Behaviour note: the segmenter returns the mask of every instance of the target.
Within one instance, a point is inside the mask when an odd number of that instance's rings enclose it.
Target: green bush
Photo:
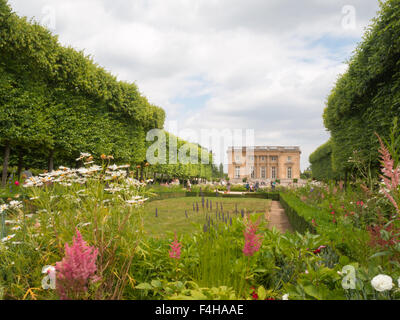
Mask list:
[[[245,192],[248,190],[244,187],[246,186],[240,185],[233,185],[230,190],[234,192]]]

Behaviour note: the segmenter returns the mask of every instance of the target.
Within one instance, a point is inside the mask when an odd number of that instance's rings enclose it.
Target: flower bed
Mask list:
[[[292,193],[282,193],[280,196],[280,201],[285,210],[291,224],[294,229],[301,233],[309,232],[324,235],[330,241],[330,245],[341,253],[357,261],[365,261],[366,257],[369,253],[372,255],[372,249],[367,245],[369,241],[369,235],[367,231],[356,227],[343,216],[339,216],[328,210],[319,207],[311,206],[301,201],[299,197]]]
[[[194,230],[187,232],[176,228],[177,222],[163,238],[156,239],[148,235],[145,229],[145,214],[152,214],[155,225],[162,216],[169,220],[168,211],[160,208],[146,213],[141,204],[154,194],[141,183],[129,177],[125,167],[103,163],[101,167],[87,163],[86,168],[74,169],[62,168],[52,173],[30,179],[27,183],[26,194],[30,197],[24,201],[8,200],[0,208],[5,226],[2,230],[6,232],[0,243],[0,291],[4,299],[248,299],[400,299],[400,290],[392,281],[400,277],[395,247],[388,253],[369,245],[368,231],[356,224],[367,210],[364,201],[353,204],[360,211],[353,216],[346,216],[349,208],[341,207],[346,192],[335,193],[333,198],[324,185],[312,190],[308,187],[279,194],[255,193],[242,195],[218,194],[222,198],[237,198],[229,202],[243,203],[241,199],[279,197],[287,212],[294,228],[302,233],[288,233],[284,234],[268,229],[263,219],[265,213],[252,208],[247,212],[239,206],[226,206],[230,199],[182,198],[192,194],[184,192],[164,192],[158,197],[180,197],[190,205],[183,209],[180,220],[185,222],[195,215],[198,219]]]

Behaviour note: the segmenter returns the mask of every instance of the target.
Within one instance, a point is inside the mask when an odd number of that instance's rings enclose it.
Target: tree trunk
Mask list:
[[[7,180],[8,172],[8,168],[10,152],[10,147],[9,143],[6,143],[5,147],[4,156],[3,166],[2,177],[2,185],[1,183],[2,188],[5,188]]]
[[[140,181],[143,181],[144,179],[143,171],[143,167],[141,167],[140,172]]]
[[[49,156],[48,163],[48,171],[51,172],[54,170],[54,161],[53,152],[51,152]]]
[[[21,175],[23,167],[23,153],[21,150],[18,155],[18,162],[17,177],[19,181],[21,179]]]

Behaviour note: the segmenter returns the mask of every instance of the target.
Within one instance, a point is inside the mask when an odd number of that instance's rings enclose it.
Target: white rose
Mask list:
[[[398,285],[400,288],[400,277],[398,280]]]
[[[371,281],[371,284],[375,290],[381,292],[389,290],[391,290],[393,286],[392,278],[389,276],[380,274],[380,275],[375,276]]]
[[[290,300],[288,299],[289,295],[289,294],[286,294],[282,296],[282,300]]]

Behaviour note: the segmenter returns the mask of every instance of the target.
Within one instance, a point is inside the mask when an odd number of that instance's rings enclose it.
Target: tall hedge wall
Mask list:
[[[324,121],[326,128],[330,131],[332,139],[332,153],[333,167],[339,172],[354,169],[348,159],[353,156],[353,151],[357,151],[358,157],[375,168],[379,168],[378,155],[378,143],[374,131],[387,138],[394,117],[400,115],[400,0],[388,0],[380,3],[380,11],[377,17],[372,22],[350,60],[348,70],[339,78],[328,99],[326,108],[324,112]]]
[[[163,129],[165,118],[164,110],[152,104],[141,94],[135,84],[118,80],[81,51],[60,45],[57,37],[39,24],[18,16],[11,9],[6,0],[0,0],[0,149],[4,166],[3,183],[6,176],[8,163],[19,166],[19,172],[23,166],[34,167],[48,166],[50,170],[58,165],[73,165],[80,152],[89,152],[96,156],[103,154],[113,155],[116,161],[134,164],[144,164],[149,143],[145,141],[147,131],[154,128]],[[191,167],[178,164],[173,166],[174,172],[168,171],[168,166],[158,167],[161,172],[166,171],[174,176],[194,176],[209,177],[213,169],[212,165],[195,165]]]
[[[309,158],[309,162],[311,163],[312,177],[318,180],[323,181],[327,181],[340,178],[337,172],[333,169],[332,164],[332,141],[330,140],[319,147],[311,154]]]

